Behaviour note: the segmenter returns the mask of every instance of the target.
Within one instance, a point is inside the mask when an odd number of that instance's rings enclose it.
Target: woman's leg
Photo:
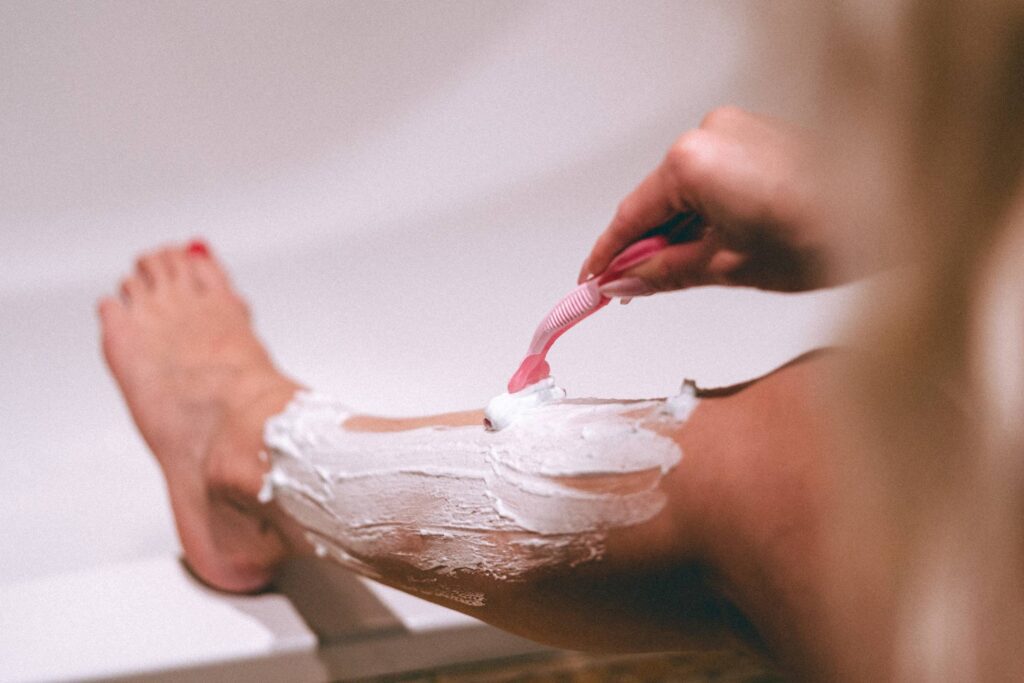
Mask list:
[[[656,406],[628,406],[599,418],[613,425],[626,414],[650,434],[674,444],[685,455],[665,473],[639,472],[625,478],[599,480],[604,491],[623,492],[654,476],[665,500],[647,517],[590,519],[578,533],[600,535],[598,559],[581,562],[578,554],[557,552],[527,521],[516,528],[481,528],[485,541],[534,549],[531,568],[522,575],[500,576],[485,564],[477,568],[454,561],[436,569],[418,562],[436,548],[411,553],[409,543],[431,543],[429,537],[410,532],[403,542],[374,544],[351,532],[362,512],[339,505],[331,509],[338,555],[355,559],[357,567],[381,580],[523,634],[570,647],[598,649],[673,649],[766,644],[787,660],[805,657],[815,627],[817,534],[826,484],[817,477],[822,430],[810,392],[819,373],[819,360],[795,364],[736,392],[704,399],[687,421],[674,422],[661,416]],[[291,515],[303,516],[303,498],[284,489],[278,504],[262,505],[257,497],[270,463],[260,459],[265,423],[288,405],[299,386],[276,370],[250,326],[247,310],[214,257],[182,249],[168,249],[140,258],[136,271],[124,281],[121,296],[100,302],[105,354],[134,418],[165,474],[186,558],[198,575],[216,587],[236,591],[256,590],[270,580],[278,563],[290,553],[311,552],[304,532]],[[374,433],[375,442],[397,450],[432,438],[440,448],[455,448],[451,430],[430,430],[430,426],[461,427],[484,439],[479,411],[408,420],[355,416],[338,426],[340,455],[315,464],[335,468],[338,480],[357,475],[346,462],[357,463],[357,433]],[[420,515],[469,490],[463,484],[421,502]],[[382,484],[368,498],[376,511],[400,493]],[[570,477],[553,483],[581,490],[596,480]],[[481,595],[482,601],[459,601],[459,595]],[[305,517],[307,529],[325,518]]]

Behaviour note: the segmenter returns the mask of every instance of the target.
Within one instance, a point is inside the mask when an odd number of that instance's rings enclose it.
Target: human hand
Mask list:
[[[630,297],[700,285],[713,284],[747,286],[780,291],[801,291],[829,284],[824,266],[823,249],[813,221],[813,175],[807,168],[807,144],[799,135],[779,122],[727,106],[709,113],[698,128],[682,135],[670,149],[662,163],[621,202],[611,223],[598,239],[581,270],[579,282],[600,274],[624,247],[666,225],[680,223],[680,215],[697,214],[703,227],[681,243],[676,243],[602,287],[602,292],[612,297]]]

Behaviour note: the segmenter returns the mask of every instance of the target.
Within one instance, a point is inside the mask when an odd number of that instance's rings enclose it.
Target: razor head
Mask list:
[[[600,293],[597,282],[592,280],[577,287],[562,299],[545,317],[537,328],[526,356],[508,384],[508,393],[514,393],[549,376],[550,370],[545,358],[548,351],[554,342],[559,336],[582,320],[608,303],[609,299]]]
[[[509,382],[507,388],[508,394],[516,393],[528,386],[536,383],[544,379],[550,375],[550,368],[545,358],[545,354],[533,354],[526,356],[518,369]]]
[[[663,234],[656,234],[632,244],[619,254],[599,278],[588,280],[571,291],[546,315],[536,330],[526,356],[509,382],[507,389],[510,394],[519,392],[526,387],[550,376],[550,368],[545,359],[548,351],[556,339],[566,331],[608,303],[610,299],[600,293],[600,286],[621,276],[623,272],[654,256],[669,244],[669,239]],[[689,229],[694,225],[696,214],[686,213],[659,227],[663,232],[672,229]]]

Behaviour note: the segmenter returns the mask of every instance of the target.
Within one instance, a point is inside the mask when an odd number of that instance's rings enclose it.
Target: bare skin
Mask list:
[[[816,465],[824,432],[815,401],[808,399],[823,361],[814,360],[789,366],[746,388],[705,399],[691,418],[671,433],[687,456],[664,481],[670,504],[652,521],[608,536],[608,556],[601,564],[559,568],[513,586],[470,576],[459,579],[488,593],[487,607],[474,608],[430,598],[526,636],[564,646],[600,650],[651,650],[738,647],[766,650],[799,673],[810,677],[824,670],[814,634],[820,621],[815,581],[819,544],[817,525],[828,491]],[[216,260],[204,248],[166,248],[140,258],[134,272],[123,281],[120,296],[105,298],[99,305],[105,356],[137,424],[164,472],[185,557],[196,574],[215,587],[243,593],[267,585],[282,559],[310,550],[284,512],[255,500],[267,465],[260,457],[263,423],[285,406],[299,386],[277,370],[251,328],[247,309]],[[348,423],[346,428],[389,431],[433,424],[480,424],[480,411],[399,421],[361,415]],[[387,583],[409,589],[407,569],[382,559],[374,567]]]
[[[735,285],[782,291],[801,291],[827,285],[836,274],[825,267],[827,249],[817,213],[818,178],[813,165],[813,142],[805,133],[778,120],[726,106],[714,110],[705,116],[699,127],[680,135],[657,167],[621,201],[611,222],[598,238],[580,271],[580,281],[603,272],[613,257],[631,243],[679,214],[691,212],[700,217],[705,230],[692,240],[673,245],[651,259],[625,272],[621,279],[602,288],[608,296],[637,296],[701,285]]]
[[[287,539],[261,515],[252,514],[264,466],[255,459],[261,445],[261,426],[267,416],[282,409],[299,386],[279,373],[250,328],[248,308],[231,287],[223,270],[209,257],[180,248],[169,248],[140,257],[134,273],[122,280],[119,297],[108,297],[99,302],[104,355],[140,431],[165,475],[178,531],[189,564],[200,577],[221,589],[244,592],[261,588],[272,578],[272,569],[288,551]]]

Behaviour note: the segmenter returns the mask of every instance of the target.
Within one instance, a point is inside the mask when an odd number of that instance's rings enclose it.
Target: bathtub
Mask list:
[[[0,462],[0,680],[74,680],[96,678],[324,680],[388,674],[536,651],[541,647],[315,561],[294,562],[269,594],[242,597],[217,594],[184,572],[160,474],[135,431],[100,357],[93,302],[110,290],[140,250],[198,235],[206,236],[252,304],[258,329],[280,365],[297,378],[366,411],[401,415],[480,406],[503,388],[542,313],[573,284],[578,265],[620,198],[707,109],[726,101],[757,105],[741,95],[749,41],[743,3],[250,3],[12,3],[0,5],[0,138],[7,157],[0,181],[0,411],[5,452]],[[554,373],[572,396],[650,397],[672,393],[686,376],[708,386],[749,379],[826,340],[848,297],[843,291],[796,296],[707,289],[609,307],[562,339],[550,357]]]

